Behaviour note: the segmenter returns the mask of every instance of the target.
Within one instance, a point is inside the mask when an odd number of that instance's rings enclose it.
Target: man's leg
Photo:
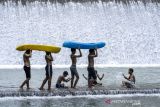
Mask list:
[[[76,79],[74,85],[74,87],[72,88],[76,88],[77,82],[78,84],[79,76],[79,75],[77,71],[75,72],[76,74],[75,73]]]
[[[49,77],[48,82],[48,90],[51,90],[51,83],[52,77]]]
[[[27,89],[30,89],[29,84],[30,77],[29,79],[28,77],[26,82],[27,86]]]
[[[48,77],[46,77],[43,81],[41,87],[38,89],[42,90],[45,89],[43,88],[46,83],[48,79]]]
[[[91,73],[89,73],[88,78],[88,88],[92,88],[92,84],[93,80],[92,82],[92,77]]]
[[[73,88],[74,77],[73,70],[74,69],[70,68],[71,74],[71,88]]]
[[[20,88],[24,88],[22,87],[27,83],[27,79],[21,84]]]
[[[49,72],[48,76],[49,74],[48,83],[48,90],[51,90],[51,86],[52,78],[52,65],[50,65],[48,69],[48,74]]]
[[[90,88],[90,82],[91,76],[90,75],[90,71],[89,67],[87,68],[88,74],[88,88]]]
[[[29,89],[29,81],[31,77],[30,68],[30,67],[23,66],[25,67],[23,68],[25,72],[26,78],[26,79],[22,84],[20,87],[20,88],[24,88],[22,87],[26,84],[27,85],[27,89]]]
[[[75,75],[71,75],[71,88],[73,88],[74,76]]]

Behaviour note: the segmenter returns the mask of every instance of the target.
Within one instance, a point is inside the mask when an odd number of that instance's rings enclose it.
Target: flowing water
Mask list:
[[[160,11],[159,0],[0,0],[0,107],[66,107],[144,107],[158,107],[160,98],[160,66],[154,66],[160,64],[160,18]],[[105,76],[103,80],[98,82],[103,83],[103,87],[94,88],[92,91],[87,88],[87,81],[82,76],[84,73],[87,77],[87,72],[86,67],[79,67],[78,71],[80,75],[80,80],[78,83],[78,90],[59,90],[55,89],[55,84],[58,77],[65,70],[69,71],[70,59],[69,60],[70,50],[68,49],[62,48],[60,53],[53,55],[55,60],[54,62],[55,66],[59,65],[59,67],[53,69],[52,92],[44,91],[39,91],[38,89],[45,75],[44,64],[45,64],[44,53],[34,51],[31,60],[32,65],[41,65],[34,68],[32,68],[32,77],[30,83],[32,90],[18,90],[21,83],[25,78],[24,72],[21,65],[23,65],[22,56],[23,53],[15,50],[16,46],[26,43],[50,44],[61,46],[63,42],[69,40],[87,42],[93,42],[102,41],[106,42],[106,47],[98,50],[100,56],[95,59],[95,63],[101,67],[96,68],[101,76],[103,73]],[[126,67],[125,64],[136,64],[141,67],[133,67],[136,78],[136,88],[132,90],[122,88],[120,83],[124,80],[122,76],[123,72],[126,76],[128,71],[127,71],[130,66]],[[86,66],[88,61],[87,60],[88,51],[82,49],[83,57],[78,60],[78,65]],[[103,67],[111,64],[118,66],[124,65],[122,67]],[[148,63],[150,67],[144,66]],[[69,86],[70,82],[65,84]]]
[[[25,5],[18,1],[18,5],[13,2],[9,1],[1,4],[0,5],[0,50],[1,48],[0,55],[1,55],[0,62],[1,65],[18,65],[22,65],[22,53],[15,50],[16,46],[21,44],[28,43],[51,44],[61,46],[64,41],[72,40],[77,41],[86,42],[90,41],[91,42],[103,41],[106,42],[106,47],[99,50],[99,56],[96,60],[96,64],[160,64],[160,58],[159,43],[160,37],[160,7],[158,3],[153,3],[149,2],[145,5],[142,1],[135,2],[131,2],[127,5],[123,3],[117,3],[113,1],[103,3],[102,1],[97,2],[93,3],[88,2],[82,3],[68,2],[63,5],[59,3],[43,2],[38,2],[38,1],[30,3],[29,2]],[[61,52],[55,55],[55,64],[70,64],[69,54],[71,53],[69,49],[62,48]],[[36,65],[44,64],[44,52],[33,52],[32,63]],[[83,49],[83,57],[79,59],[78,64],[87,64],[87,57],[88,51]]]
[[[139,88],[143,89],[156,88],[160,88],[160,74],[159,70],[160,68],[135,68],[135,73],[134,73],[136,77],[136,87]],[[128,69],[126,68],[118,68],[113,67],[109,68],[97,68],[97,70],[100,76],[103,74],[105,75],[104,79],[101,81],[98,82],[102,82],[104,87],[111,89],[116,89],[121,87],[121,81],[124,80],[122,74],[128,75]],[[15,87],[19,86],[24,79],[25,79],[25,75],[23,69],[1,69],[0,72],[0,85],[3,90],[3,88]],[[32,72],[31,87],[35,88],[39,88],[43,79],[45,78],[45,72],[44,68],[40,69],[35,69],[37,68],[33,69],[32,68]],[[57,69],[53,69],[53,81],[52,81],[54,85],[52,85],[54,89],[54,86],[55,84],[59,75],[62,75],[63,71],[66,70],[67,70],[70,75],[70,71],[69,68],[55,68]],[[87,86],[87,81],[83,78],[82,74],[86,75],[87,77],[88,73],[87,69],[83,68],[80,68],[78,69],[80,77],[79,85],[80,87]],[[69,83],[68,85],[70,85]]]
[[[43,91],[42,92],[38,90],[40,86],[45,75],[45,71],[43,67],[42,68],[38,67],[32,69],[32,76],[30,84],[32,88],[30,91],[25,90],[19,90],[18,86],[19,87],[21,83],[25,78],[23,69],[0,69],[0,94],[1,98],[0,99],[0,103],[1,107],[8,107],[12,105],[16,107],[22,107],[20,106],[30,107],[34,106],[43,107],[67,107],[71,106],[76,107],[103,107],[107,106],[114,107],[148,107],[152,106],[153,107],[157,107],[159,104],[160,95],[159,97],[160,89],[160,76],[159,67],[144,67],[146,68],[136,67],[134,69],[134,73],[136,77],[136,88],[132,90],[128,89],[121,88],[121,82],[124,80],[121,74],[125,74],[127,77],[128,68],[116,67],[101,68],[97,68],[99,75],[105,74],[103,81],[97,81],[103,83],[103,86],[93,90],[92,92],[87,89],[87,81],[82,77],[82,73],[83,74],[87,75],[87,71],[86,68],[77,68],[80,76],[80,80],[78,83],[76,90],[65,89],[67,90],[56,90],[55,85],[58,76],[62,74],[65,69],[69,72],[69,78],[70,74],[69,68],[53,68],[53,75],[52,86],[53,92]],[[66,86],[70,86],[70,83],[66,83]],[[47,86],[44,87],[47,88]]]

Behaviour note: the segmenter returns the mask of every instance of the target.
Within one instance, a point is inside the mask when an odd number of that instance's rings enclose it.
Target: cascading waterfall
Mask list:
[[[1,0],[0,7],[0,50],[1,48],[0,54],[1,56],[0,61],[0,65],[23,65],[22,56],[23,52],[18,52],[15,50],[16,46],[22,44],[26,43],[51,44],[62,46],[62,43],[67,40],[71,40],[85,42],[91,42],[102,41],[106,42],[106,47],[99,50],[99,56],[96,60],[96,64],[159,64],[160,62],[159,39],[160,41],[160,13],[159,0],[153,1],[155,0],[149,1],[145,0],[132,2],[128,0],[114,0],[116,1],[109,0],[99,1],[95,0],[94,4],[88,1],[84,3],[78,2],[81,0],[64,1],[64,5],[60,3],[61,0],[51,0],[48,2],[40,2],[36,1],[30,2],[27,0],[25,5],[21,4],[25,0],[17,1],[18,5],[14,1],[6,0]],[[70,58],[69,60],[70,50],[68,49],[62,48],[62,51],[58,54],[54,55],[55,59],[54,64],[64,65],[65,64],[70,64]],[[33,56],[31,60],[32,64],[37,65],[45,64],[43,52],[33,52]],[[83,58],[79,58],[78,64],[87,64],[87,59],[88,51],[83,49]],[[125,4],[124,1],[128,1],[128,5]],[[52,1],[58,1],[55,3]]]

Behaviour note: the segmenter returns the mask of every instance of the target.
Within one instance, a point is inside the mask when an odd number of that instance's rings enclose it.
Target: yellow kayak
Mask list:
[[[24,51],[29,49],[33,50],[44,51],[55,53],[56,53],[60,52],[61,48],[57,46],[51,45],[46,45],[32,44],[24,44],[19,46],[18,47],[17,45],[16,50],[20,51]]]

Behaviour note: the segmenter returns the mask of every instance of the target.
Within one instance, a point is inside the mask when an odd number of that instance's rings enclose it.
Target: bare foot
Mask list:
[[[32,88],[28,87],[27,90],[30,90]]]
[[[48,91],[51,91],[51,88],[49,88]]]
[[[78,89],[75,87],[73,87],[73,89]]]
[[[46,90],[43,88],[39,88],[39,90]]]
[[[23,89],[23,87],[21,86],[18,88]]]

